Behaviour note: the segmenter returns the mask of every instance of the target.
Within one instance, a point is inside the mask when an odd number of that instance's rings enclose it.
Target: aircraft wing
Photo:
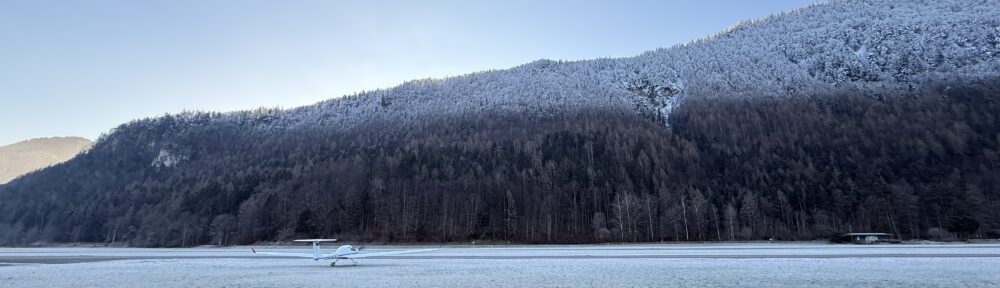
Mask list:
[[[280,252],[276,252],[256,251],[255,249],[251,248],[252,251],[254,255],[280,256],[289,257],[310,258],[310,259],[314,258],[314,255],[310,253],[300,253]]]
[[[392,251],[382,252],[364,253],[352,254],[339,257],[342,258],[347,258],[349,259],[370,257],[385,256],[403,254],[416,253],[433,251],[438,249],[416,249],[414,250],[406,250]]]

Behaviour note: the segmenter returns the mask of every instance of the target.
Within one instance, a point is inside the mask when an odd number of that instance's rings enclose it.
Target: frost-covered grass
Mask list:
[[[929,254],[944,254],[948,255],[963,254],[987,254],[1000,255],[1000,244],[934,244],[912,245],[840,245],[821,243],[792,243],[694,244],[559,245],[417,245],[401,246],[361,245],[367,252],[387,251],[396,249],[439,248],[439,250],[406,256],[402,258],[429,258],[441,256],[514,256],[518,257],[579,256],[650,256],[695,255],[737,256],[750,255],[792,255],[797,256],[836,255]],[[0,248],[0,260],[4,257],[47,257],[60,256],[131,257],[151,256],[160,257],[237,257],[252,256],[251,247],[258,250],[311,253],[307,244],[297,246],[252,246],[217,248],[110,248],[86,247],[7,248]],[[333,250],[336,245],[323,245],[324,250]]]
[[[234,258],[248,256],[244,248],[146,249],[57,248],[0,249],[0,258],[60,256],[96,257],[188,257],[192,256],[216,258],[141,259],[62,264],[20,264],[0,267],[1,287],[298,287],[321,286],[354,287],[445,287],[496,286],[513,287],[536,286],[574,287],[587,286],[610,287],[715,287],[719,286],[742,287],[794,286],[799,287],[994,287],[999,285],[1000,245],[880,245],[876,246],[793,244],[709,245],[511,246],[487,248],[461,247],[444,247],[437,251],[389,259],[361,259],[358,266],[332,267],[306,259]],[[660,256],[682,256],[687,255],[744,256],[794,255],[807,258],[766,258],[752,259],[712,258],[653,258]],[[808,258],[815,255],[926,255],[926,257]],[[380,249],[395,249],[400,247],[376,247]]]

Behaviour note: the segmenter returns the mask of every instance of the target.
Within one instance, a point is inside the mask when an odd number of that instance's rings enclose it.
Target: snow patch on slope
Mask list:
[[[168,168],[178,164],[183,160],[187,160],[186,156],[170,152],[170,151],[164,148],[160,150],[157,156],[153,160],[151,164],[153,167],[160,168]]]

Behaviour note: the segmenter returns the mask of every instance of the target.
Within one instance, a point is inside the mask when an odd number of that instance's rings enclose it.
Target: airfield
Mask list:
[[[161,249],[60,247],[54,248],[0,248],[0,287],[421,287],[775,287],[1000,287],[1000,244],[876,245],[835,245],[819,243],[758,243],[749,244],[534,245],[528,246],[389,246],[368,247],[365,252],[374,252],[416,248],[440,248],[431,252],[359,259],[359,265],[330,267],[328,261],[251,255],[250,247]],[[259,251],[308,252],[307,246],[283,247],[252,246]],[[326,252],[332,251],[333,245],[325,247]]]

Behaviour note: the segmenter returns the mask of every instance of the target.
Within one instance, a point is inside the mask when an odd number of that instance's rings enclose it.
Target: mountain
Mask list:
[[[687,96],[701,97],[762,95],[773,96],[795,96],[847,88],[863,90],[878,97],[916,89],[926,82],[954,76],[971,77],[997,75],[1000,50],[1000,11],[994,8],[995,1],[832,1],[758,20],[742,22],[716,35],[687,44],[653,51],[631,58],[564,62],[541,60],[507,70],[481,72],[442,80],[416,80],[391,89],[362,93],[292,110],[280,117],[278,127],[325,124],[343,128],[354,127],[376,119],[392,120],[406,126],[428,115],[434,117],[483,112],[512,113],[543,113],[547,110],[573,110],[610,107],[632,109],[664,119],[674,107]]]
[[[68,160],[90,147],[92,141],[78,137],[53,137],[32,139],[0,147],[0,184],[6,183],[17,177],[33,171],[51,166]]]
[[[1000,68],[1000,12],[995,1],[832,1],[757,20],[744,22],[709,38],[632,57],[569,62],[542,60],[509,69],[479,72],[445,79],[414,80],[390,89],[364,92],[289,110],[265,109],[227,113],[193,112],[138,120],[118,126],[78,158],[0,185],[0,244],[17,245],[51,242],[123,242],[143,246],[187,246],[205,243],[246,243],[314,236],[371,241],[497,241],[527,243],[581,243],[605,241],[816,239],[847,231],[886,231],[905,239],[1000,236],[1000,164]]]

